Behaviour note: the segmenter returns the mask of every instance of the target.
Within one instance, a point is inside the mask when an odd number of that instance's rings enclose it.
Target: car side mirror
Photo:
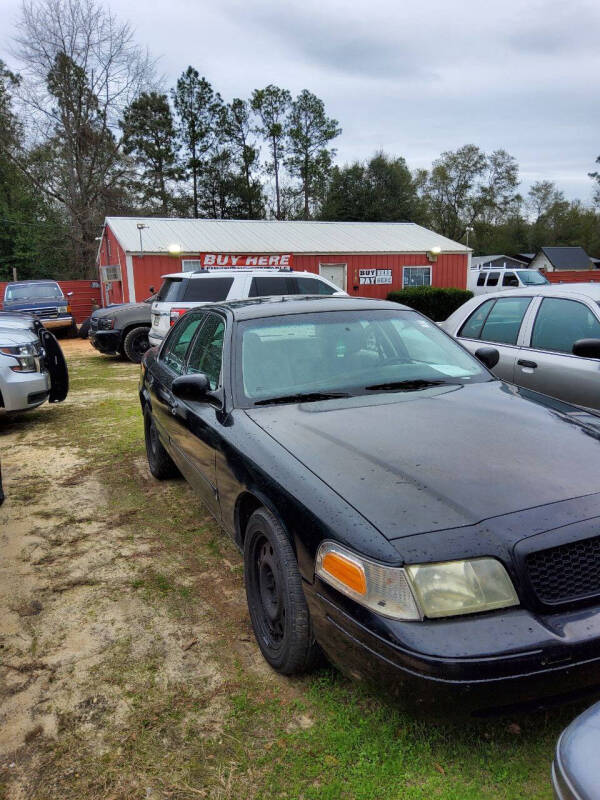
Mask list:
[[[150,285],[149,290],[152,296],[155,292],[155,287]]]
[[[497,365],[500,357],[499,351],[495,348],[491,347],[480,347],[475,352],[475,357],[490,370]]]
[[[589,358],[600,359],[600,339],[588,338],[590,339],[582,339],[578,340],[573,344],[572,353],[577,356]]]
[[[67,293],[67,297],[71,297],[73,295],[73,291],[71,291]]]
[[[209,380],[206,374],[202,373],[196,373],[179,376],[173,380],[172,387],[172,392],[175,397],[185,400],[198,401],[208,401],[208,396],[211,391]]]

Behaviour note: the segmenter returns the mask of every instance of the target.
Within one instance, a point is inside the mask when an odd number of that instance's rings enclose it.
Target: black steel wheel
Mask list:
[[[302,588],[301,578],[293,549],[283,526],[271,512],[263,507],[253,513],[247,525],[244,546],[245,581],[248,606],[256,639],[265,658],[274,669],[283,674],[307,672],[319,663],[320,650],[313,637],[310,616]]]
[[[145,352],[149,349],[150,345],[148,337],[149,327],[145,326],[138,326],[127,333],[123,341],[123,347],[124,353],[128,359],[134,363],[140,363]]]
[[[144,421],[145,441],[148,464],[151,474],[157,479],[162,480],[175,477],[179,475],[179,471],[169,455],[160,441],[157,429],[149,409],[144,412]]]

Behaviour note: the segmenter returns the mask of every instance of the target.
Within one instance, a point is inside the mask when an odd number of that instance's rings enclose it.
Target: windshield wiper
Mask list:
[[[310,402],[340,398],[345,398],[351,396],[347,393],[337,393],[333,392],[329,393],[308,392],[306,393],[299,393],[273,397],[257,401],[254,404],[255,406],[281,403]]]
[[[428,388],[437,386],[448,385],[449,381],[437,380],[432,380],[414,379],[366,386],[364,390],[371,391],[417,391]]]

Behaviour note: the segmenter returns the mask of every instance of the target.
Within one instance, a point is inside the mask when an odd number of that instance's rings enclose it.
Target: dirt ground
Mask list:
[[[202,711],[194,714],[195,728],[212,737],[221,729],[225,707],[222,690],[227,678],[207,643],[215,638],[214,619],[224,611],[232,620],[245,620],[245,603],[239,575],[231,586],[212,574],[213,589],[222,592],[218,610],[207,603],[193,613],[175,614],[156,601],[162,587],[149,586],[147,570],[162,577],[179,572],[179,591],[193,581],[173,553],[161,546],[146,520],[136,529],[134,509],[120,509],[110,494],[115,491],[94,466],[93,449],[77,447],[79,427],[98,425],[94,409],[106,394],[106,387],[78,385],[76,378],[80,368],[101,359],[84,340],[62,342],[74,381],[67,401],[61,407],[45,405],[35,412],[35,419],[25,415],[0,422],[0,452],[7,501],[0,509],[0,766],[4,780],[0,788],[7,800],[60,795],[65,777],[40,775],[41,761],[67,731],[70,740],[82,740],[99,756],[130,728],[133,696],[145,687],[135,674],[115,675],[115,660],[137,665],[154,664],[152,688],[195,690],[203,696]],[[110,473],[122,469],[150,506],[163,487],[150,476],[143,455],[136,454],[126,463],[114,463]],[[135,415],[137,367],[111,359],[111,402],[131,403]],[[266,673],[245,621],[235,635],[238,654],[260,674]],[[194,525],[209,523],[196,505]],[[177,491],[194,502],[185,485],[178,481]],[[152,781],[139,796],[153,796]],[[84,416],[75,417],[75,409],[84,410]],[[131,797],[140,791],[133,783]]]

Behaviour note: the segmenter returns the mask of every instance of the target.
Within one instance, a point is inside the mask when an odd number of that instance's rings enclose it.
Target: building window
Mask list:
[[[202,262],[198,259],[182,259],[182,271],[187,272],[199,270],[202,268]]]
[[[405,267],[403,269],[403,288],[426,286],[431,286],[431,266]]]

